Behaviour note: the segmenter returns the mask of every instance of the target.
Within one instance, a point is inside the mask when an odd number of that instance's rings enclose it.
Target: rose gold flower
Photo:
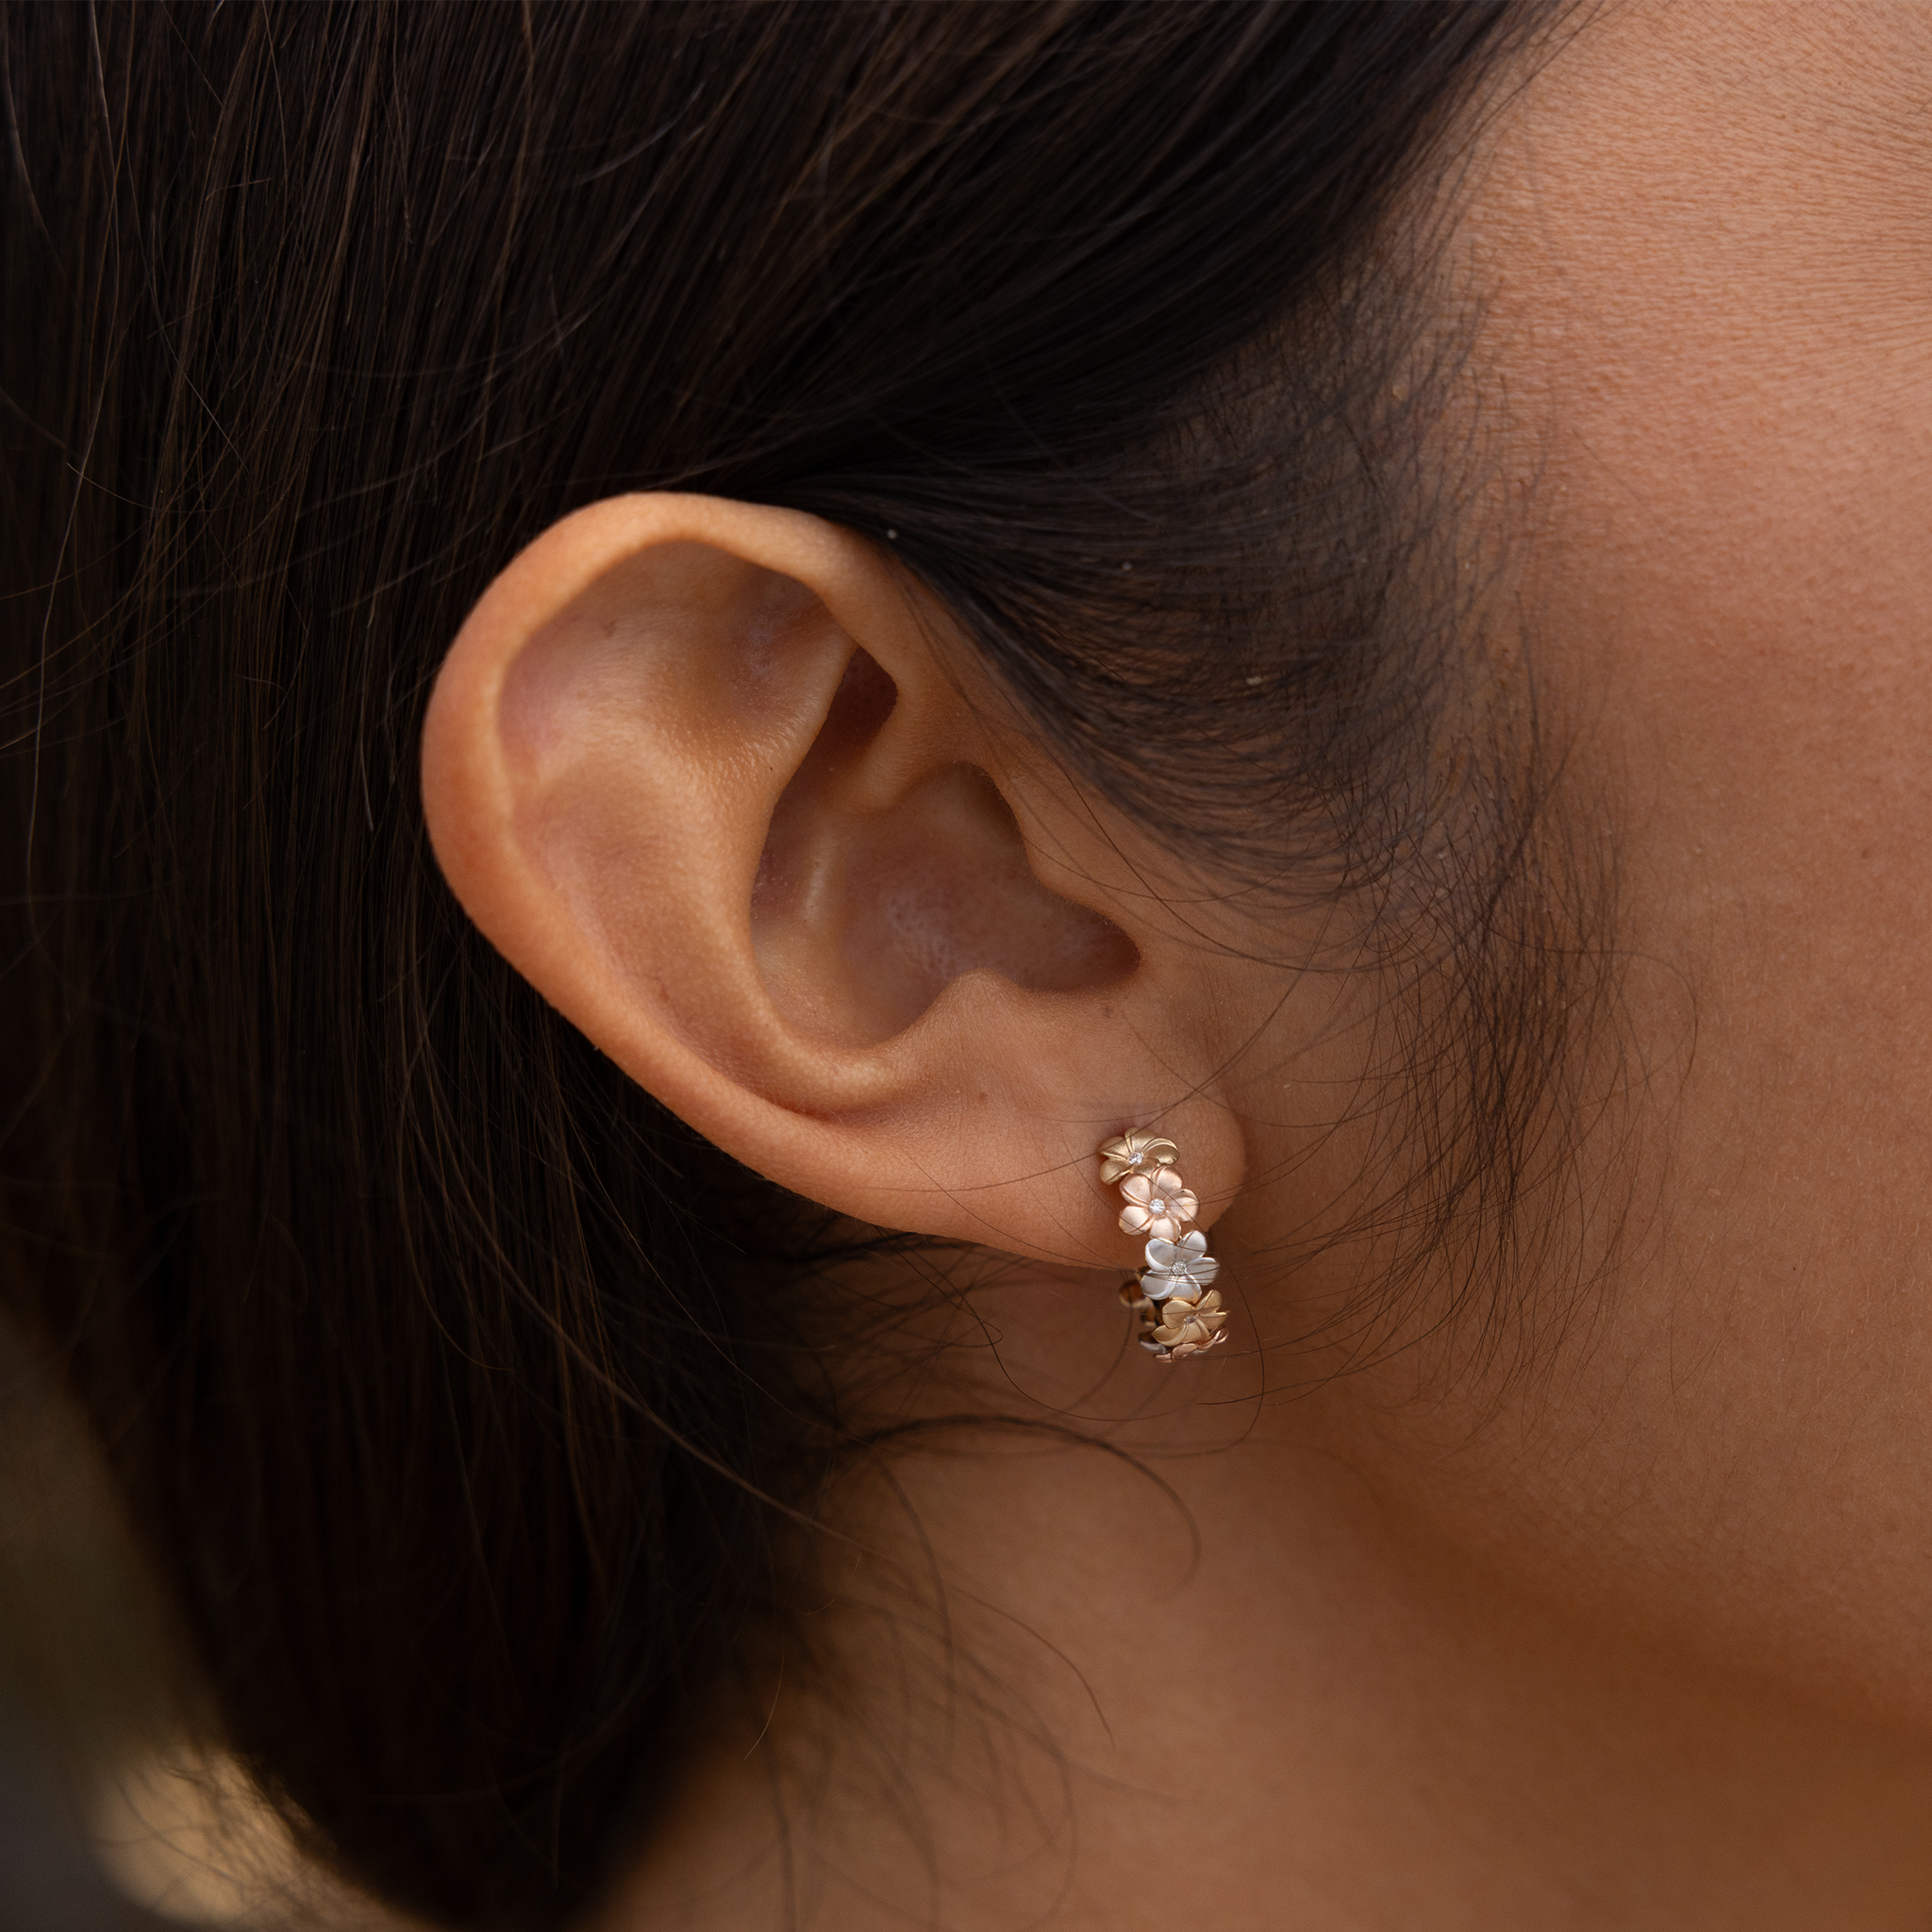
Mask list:
[[[1226,1334],[1224,1330],[1216,1333],[1207,1341],[1199,1344],[1184,1343],[1169,1351],[1164,1359],[1170,1361],[1183,1360],[1192,1354],[1206,1352],[1226,1340]]]
[[[1143,1129],[1134,1129],[1107,1141],[1098,1150],[1102,1163],[1101,1177],[1104,1185],[1111,1185],[1124,1174],[1170,1166],[1178,1159],[1178,1149],[1173,1141]]]
[[[1122,1231],[1129,1234],[1143,1233],[1172,1241],[1179,1239],[1182,1227],[1195,1217],[1200,1203],[1173,1168],[1162,1167],[1150,1174],[1133,1174],[1122,1183],[1121,1191],[1127,1204],[1118,1221]]]

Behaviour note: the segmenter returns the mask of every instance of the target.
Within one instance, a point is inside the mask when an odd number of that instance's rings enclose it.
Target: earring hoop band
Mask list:
[[[1103,1186],[1119,1184],[1124,1203],[1119,1224],[1123,1233],[1146,1235],[1143,1269],[1119,1291],[1121,1301],[1135,1315],[1140,1344],[1164,1364],[1202,1354],[1225,1341],[1228,1314],[1212,1284],[1220,1268],[1200,1230],[1181,1231],[1198,1213],[1199,1202],[1178,1174],[1178,1150],[1174,1141],[1143,1129],[1129,1129],[1103,1143],[1098,1151]]]

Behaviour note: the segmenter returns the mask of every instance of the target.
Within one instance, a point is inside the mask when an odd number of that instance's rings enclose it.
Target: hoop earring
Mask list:
[[[1198,1201],[1177,1172],[1178,1149],[1171,1140],[1134,1128],[1103,1143],[1099,1150],[1103,1186],[1119,1183],[1124,1203],[1119,1224],[1124,1233],[1147,1235],[1142,1271],[1120,1289],[1120,1299],[1136,1317],[1140,1344],[1164,1363],[1201,1354],[1225,1341],[1228,1315],[1213,1284],[1221,1264],[1208,1253],[1205,1233],[1181,1231],[1198,1213]]]

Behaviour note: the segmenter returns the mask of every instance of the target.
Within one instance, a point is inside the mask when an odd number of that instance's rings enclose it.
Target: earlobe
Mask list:
[[[1130,1012],[1149,984],[1135,941],[1088,890],[1050,891],[1036,874],[1022,829],[996,783],[998,729],[953,683],[934,652],[936,616],[892,564],[852,535],[797,513],[697,497],[612,498],[557,525],[508,568],[473,612],[446,659],[425,724],[424,779],[427,827],[449,883],[488,938],[600,1048],[709,1140],[793,1191],[866,1221],[1085,1265],[1120,1266],[1125,1248],[1095,1175],[1097,1141],[1165,1106],[1162,1125],[1186,1134],[1205,1199],[1240,1185],[1240,1138],[1211,1095],[1187,1097],[1171,1024],[1148,1064]]]

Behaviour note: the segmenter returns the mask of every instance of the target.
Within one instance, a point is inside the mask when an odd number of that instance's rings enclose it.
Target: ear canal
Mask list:
[[[789,1025],[816,1041],[850,1047],[877,1044],[912,1025],[954,978],[988,970],[1032,992],[1075,992],[1124,978],[1139,962],[1138,949],[1119,925],[1051,891],[1035,874],[1013,812],[986,771],[966,761],[926,763],[908,786],[883,785],[866,769],[869,755],[885,763],[897,691],[886,675],[863,650],[855,652],[817,739],[776,804],[754,889],[751,928],[759,969],[774,1005]]]

